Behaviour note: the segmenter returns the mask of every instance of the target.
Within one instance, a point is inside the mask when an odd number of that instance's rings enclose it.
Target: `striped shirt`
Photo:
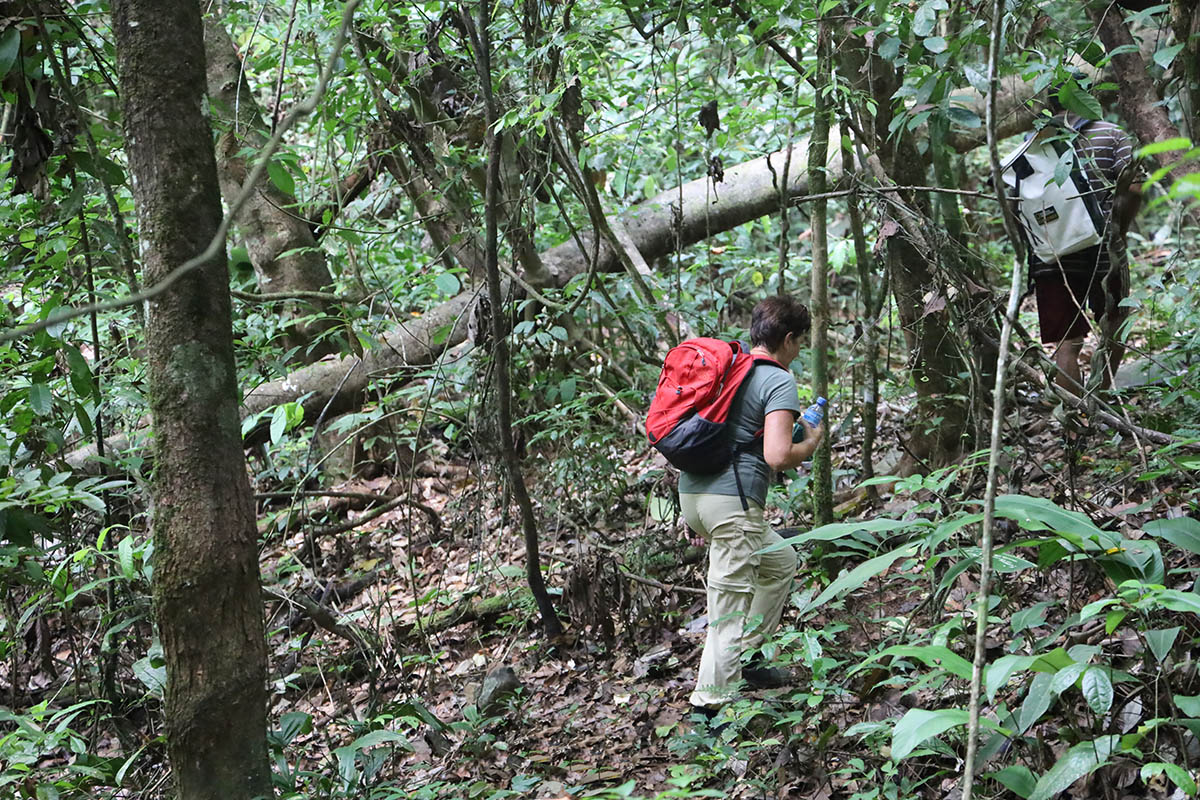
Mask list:
[[[1072,144],[1084,167],[1093,190],[1100,192],[1100,206],[1106,221],[1111,217],[1113,193],[1118,177],[1132,162],[1134,139],[1115,124],[1104,120],[1097,120],[1089,123]],[[1068,114],[1066,123],[1073,126],[1082,119]]]

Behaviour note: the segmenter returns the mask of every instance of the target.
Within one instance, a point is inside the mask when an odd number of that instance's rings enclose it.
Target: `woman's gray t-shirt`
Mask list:
[[[776,410],[789,410],[798,415],[802,410],[799,402],[796,383],[790,371],[767,364],[760,363],[754,367],[739,389],[730,410],[729,429],[735,444],[749,443],[763,428],[766,415]],[[747,500],[756,502],[760,507],[764,506],[772,472],[762,455],[761,436],[758,443],[749,450],[738,455],[732,464],[722,471],[712,474],[681,473],[679,488],[680,494],[713,494],[737,496],[739,492],[733,470],[737,468]]]

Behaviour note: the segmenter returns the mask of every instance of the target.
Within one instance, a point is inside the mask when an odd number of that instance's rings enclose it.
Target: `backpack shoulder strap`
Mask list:
[[[1097,121],[1081,117],[1080,119],[1070,126],[1075,131],[1081,133]]]

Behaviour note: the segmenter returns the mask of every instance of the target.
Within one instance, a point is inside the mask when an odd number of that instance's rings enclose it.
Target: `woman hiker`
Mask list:
[[[683,514],[690,529],[708,542],[707,606],[709,623],[695,688],[689,699],[694,709],[709,719],[733,696],[740,681],[755,689],[783,686],[790,676],[785,670],[769,666],[756,656],[743,666],[742,654],[757,649],[778,624],[796,569],[796,553],[789,545],[762,554],[758,552],[782,539],[764,520],[764,507],[771,478],[776,472],[794,468],[809,460],[826,432],[823,421],[817,428],[802,420],[804,439],[793,442],[793,425],[801,413],[796,381],[788,368],[807,340],[811,320],[806,306],[789,296],[771,296],[758,303],[752,313],[750,333],[753,355],[771,358],[777,366],[764,363],[753,369],[740,387],[731,407],[729,429],[735,445],[747,445],[724,471],[713,474],[681,473],[679,488]]]

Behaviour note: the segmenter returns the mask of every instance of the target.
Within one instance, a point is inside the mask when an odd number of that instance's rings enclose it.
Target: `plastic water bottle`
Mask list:
[[[814,427],[818,426],[823,419],[827,402],[826,398],[822,397],[818,397],[815,403],[803,412],[802,417],[809,424]]]

